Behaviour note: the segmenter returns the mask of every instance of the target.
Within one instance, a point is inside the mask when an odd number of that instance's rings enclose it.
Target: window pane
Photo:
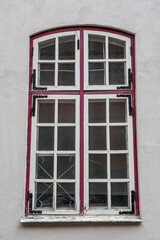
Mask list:
[[[39,109],[38,114],[39,112],[38,118],[38,122],[41,123],[54,123],[54,116],[55,106],[54,101],[50,102],[40,102],[39,105]]]
[[[109,58],[112,59],[122,59],[126,57],[125,54],[126,56],[125,49],[125,41],[120,40],[113,38],[109,38]]]
[[[62,100],[58,101],[58,122],[61,123],[75,123],[75,101],[73,100],[63,100],[61,101]]]
[[[75,184],[73,183],[58,183],[57,186],[57,209],[67,209],[65,208],[72,210],[76,209],[75,208]]]
[[[128,172],[127,155],[125,154],[112,154],[111,157],[111,178],[118,178],[116,179],[124,178],[128,178]]]
[[[89,127],[89,150],[106,150],[106,127]]]
[[[53,164],[54,160],[53,156],[38,155],[36,161],[36,178],[39,179],[52,179],[53,177]]]
[[[128,207],[128,183],[111,183],[111,206],[114,207]]]
[[[39,64],[39,84],[42,85],[54,85],[55,83],[55,64],[46,64],[42,63],[44,64]]]
[[[107,206],[107,184],[105,183],[90,183],[89,186],[89,206],[92,207],[96,207]]]
[[[113,123],[122,122],[126,122],[126,101],[120,100],[110,100],[110,122]]]
[[[107,155],[103,154],[90,154],[89,157],[89,178],[92,179],[100,179],[107,178]]]
[[[75,157],[74,155],[70,155],[68,156],[57,156],[57,178],[60,179],[75,179]]]
[[[75,127],[58,127],[58,150],[75,150]]]
[[[125,150],[127,149],[126,138],[127,134],[126,136],[126,127],[121,126],[115,127],[110,127],[110,149],[113,150]]]
[[[89,63],[89,85],[104,85],[105,83],[105,71],[106,73],[105,67],[105,63]]]
[[[35,200],[35,204],[37,208],[41,208],[45,207],[52,208],[53,198],[53,183],[36,183]]]
[[[70,85],[71,86],[75,85],[75,64],[73,63],[69,64],[71,63],[61,63],[60,65],[59,63],[58,72],[58,85],[61,86],[66,86]]]
[[[59,59],[62,60],[70,60],[75,59],[75,36],[66,36],[64,37],[59,37]]]
[[[38,144],[38,150],[54,150],[54,127],[39,127],[38,130],[39,128]]]
[[[109,84],[112,85],[121,85],[125,84],[125,66],[123,62],[112,62],[114,63],[109,63]]]
[[[105,37],[101,36],[93,35],[89,35],[89,59],[104,59],[105,57]]]
[[[106,100],[90,100],[89,103],[89,123],[105,123],[106,121]]]
[[[45,41],[41,43],[39,43],[39,55],[38,59],[41,60],[54,60],[55,58],[55,39],[50,39],[52,40]]]

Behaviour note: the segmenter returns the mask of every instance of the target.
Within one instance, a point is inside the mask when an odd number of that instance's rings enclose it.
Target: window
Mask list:
[[[31,37],[30,74],[31,78],[29,89],[28,143],[26,197],[26,214],[80,215],[138,214],[138,203],[135,198],[135,193],[138,194],[136,160],[135,98],[134,65],[133,46],[134,36],[110,30],[82,27],[51,31]]]

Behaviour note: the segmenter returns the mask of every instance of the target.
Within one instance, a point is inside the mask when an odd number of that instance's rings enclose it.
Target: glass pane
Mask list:
[[[58,72],[58,85],[61,86],[66,86],[70,85],[71,86],[75,85],[75,64],[73,63],[69,64],[71,63],[61,63],[60,65],[59,63]]]
[[[75,208],[75,184],[73,183],[58,183],[57,186],[57,209],[67,209],[65,208],[72,210],[76,209]]]
[[[50,102],[39,102],[38,120],[39,123],[54,123],[54,116],[55,106],[54,101]]]
[[[39,179],[52,179],[53,177],[53,164],[54,160],[53,156],[38,155],[36,161],[36,178]]]
[[[127,138],[126,129],[127,131],[126,127],[120,126],[116,127],[110,127],[110,149],[113,150],[126,150],[127,148],[126,139],[127,141],[126,136]]]
[[[58,122],[61,123],[75,123],[75,100],[62,100],[58,101]]]
[[[89,85],[104,85],[105,83],[105,71],[106,73],[105,67],[105,63],[89,63]]]
[[[98,207],[105,206],[106,208],[107,204],[107,184],[105,183],[89,183],[89,206],[92,207]]]
[[[38,130],[39,128],[38,144],[38,150],[54,150],[54,127],[39,127]]]
[[[39,64],[39,84],[42,85],[54,85],[55,83],[55,64],[46,64],[42,63],[44,64]]]
[[[125,50],[125,41],[120,40],[113,38],[109,38],[109,58],[112,59],[121,59],[125,58],[126,55]]]
[[[37,208],[41,208],[45,207],[52,208],[53,200],[53,183],[36,183],[35,200],[35,207]]]
[[[121,85],[125,84],[125,63],[121,62],[112,62],[114,63],[109,63],[109,84],[112,85]]]
[[[58,127],[58,150],[75,150],[75,127]]]
[[[110,100],[110,122],[113,123],[122,122],[126,122],[126,101],[120,100]]]
[[[106,150],[106,127],[89,127],[89,150]]]
[[[69,155],[67,156],[57,156],[57,178],[60,179],[75,179],[75,156],[73,155]]]
[[[90,35],[89,36],[88,40],[89,42],[89,59],[104,59],[105,57],[105,38],[104,36]]]
[[[111,206],[114,207],[128,207],[128,183],[111,183]]]
[[[89,103],[89,123],[105,123],[106,121],[106,100],[90,100]]]
[[[64,37],[59,37],[59,59],[62,60],[71,60],[75,59],[75,36],[66,36]]]
[[[107,178],[107,155],[103,154],[90,154],[89,157],[89,178],[92,179],[100,179]]]
[[[127,155],[125,154],[112,154],[111,157],[111,178],[118,178],[116,179],[124,178],[128,178],[128,172]]]
[[[41,43],[39,43],[39,55],[38,59],[41,60],[54,60],[55,58],[55,39],[50,39],[52,40],[45,41]]]

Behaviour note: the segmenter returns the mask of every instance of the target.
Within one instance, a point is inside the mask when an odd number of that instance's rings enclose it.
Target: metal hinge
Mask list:
[[[29,214],[40,214],[43,212],[40,210],[32,210],[32,203],[33,195],[34,194],[30,193],[30,191],[28,191],[28,195],[29,209]]]
[[[131,202],[132,206],[131,207],[131,211],[120,211],[119,213],[120,215],[125,214],[136,214],[135,207],[136,197],[136,193],[133,189],[131,192]]]
[[[129,105],[129,115],[132,116],[133,116],[133,111],[132,100],[132,96],[128,94],[118,94],[117,97],[127,97],[129,102],[128,107]]]
[[[129,67],[128,72],[128,86],[121,86],[116,88],[119,89],[131,89],[132,85],[132,79],[133,81],[131,69]]]
[[[77,50],[81,49],[80,48],[80,40],[78,38],[77,43]]]
[[[33,86],[33,90],[47,90],[47,88],[45,87],[36,87],[36,69],[33,69],[33,72],[31,77]]]
[[[32,98],[32,104],[31,113],[31,117],[35,116],[36,104],[36,98],[47,98],[47,95],[33,95]]]

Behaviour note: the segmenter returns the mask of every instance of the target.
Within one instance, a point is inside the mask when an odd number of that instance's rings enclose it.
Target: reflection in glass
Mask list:
[[[58,103],[58,122],[61,123],[75,123],[75,100],[59,100]]]
[[[89,150],[106,150],[106,127],[89,127]]]
[[[111,206],[114,207],[128,207],[128,183],[111,183]]]
[[[38,130],[39,128],[38,144],[38,150],[54,150],[54,127],[39,127]]]
[[[57,186],[57,209],[67,209],[65,208],[72,210],[76,209],[75,208],[75,184],[73,183],[58,183]]]
[[[55,39],[50,39],[52,40],[49,40],[39,43],[39,54],[38,59],[41,60],[54,60],[55,58]]]
[[[59,37],[59,59],[62,60],[74,60],[75,58],[75,36],[66,36],[64,37]]]
[[[127,155],[125,154],[111,154],[110,159],[111,157],[111,178],[118,178],[116,179],[124,178],[128,178],[128,172]]]
[[[39,77],[39,84],[43,86],[44,85],[54,85],[55,83],[55,65],[54,63],[50,64],[52,63],[48,64],[44,63],[43,64],[39,64],[38,77],[39,75],[38,79]]]
[[[126,122],[126,101],[124,100],[110,100],[110,105],[109,103],[110,111],[110,121],[111,123]]]
[[[60,179],[75,179],[75,157],[74,155],[60,156],[61,155],[57,156],[57,178]]]
[[[107,184],[105,183],[89,183],[89,206],[92,207],[96,207],[107,206]]]
[[[36,161],[36,178],[39,179],[52,179],[53,177],[53,163],[54,159],[53,156],[38,155]]]
[[[93,35],[89,35],[88,39],[89,43],[89,59],[104,59],[105,57],[105,37],[103,36]]]
[[[54,123],[54,114],[55,106],[54,101],[49,101],[47,102],[39,102],[38,115],[38,122],[41,123]]]
[[[61,86],[66,86],[70,85],[71,86],[75,85],[75,64],[73,63],[62,63],[58,65],[58,85]]]
[[[124,41],[117,39],[113,38],[109,38],[109,58],[112,59],[122,59],[126,57],[125,54],[126,56],[125,49],[125,41]]]
[[[126,131],[126,127],[122,126],[113,126],[111,127],[110,128],[110,149],[113,150],[126,150],[127,148],[126,139],[127,141],[126,137],[127,137]]]
[[[102,179],[107,178],[107,155],[103,154],[89,154],[89,178],[92,179]]]
[[[35,196],[35,207],[38,208],[52,208],[53,198],[53,183],[36,183],[35,189],[36,187]]]
[[[105,67],[105,63],[89,63],[89,85],[104,85],[105,83],[105,71],[106,73]]]
[[[125,84],[125,67],[124,62],[113,62],[111,63],[110,61],[109,66],[109,84],[112,85],[121,85]]]
[[[89,103],[89,123],[105,123],[106,121],[106,100],[98,100],[94,99],[96,100],[90,100]]]
[[[75,127],[58,127],[58,150],[67,150],[67,151],[71,150],[75,150]]]

